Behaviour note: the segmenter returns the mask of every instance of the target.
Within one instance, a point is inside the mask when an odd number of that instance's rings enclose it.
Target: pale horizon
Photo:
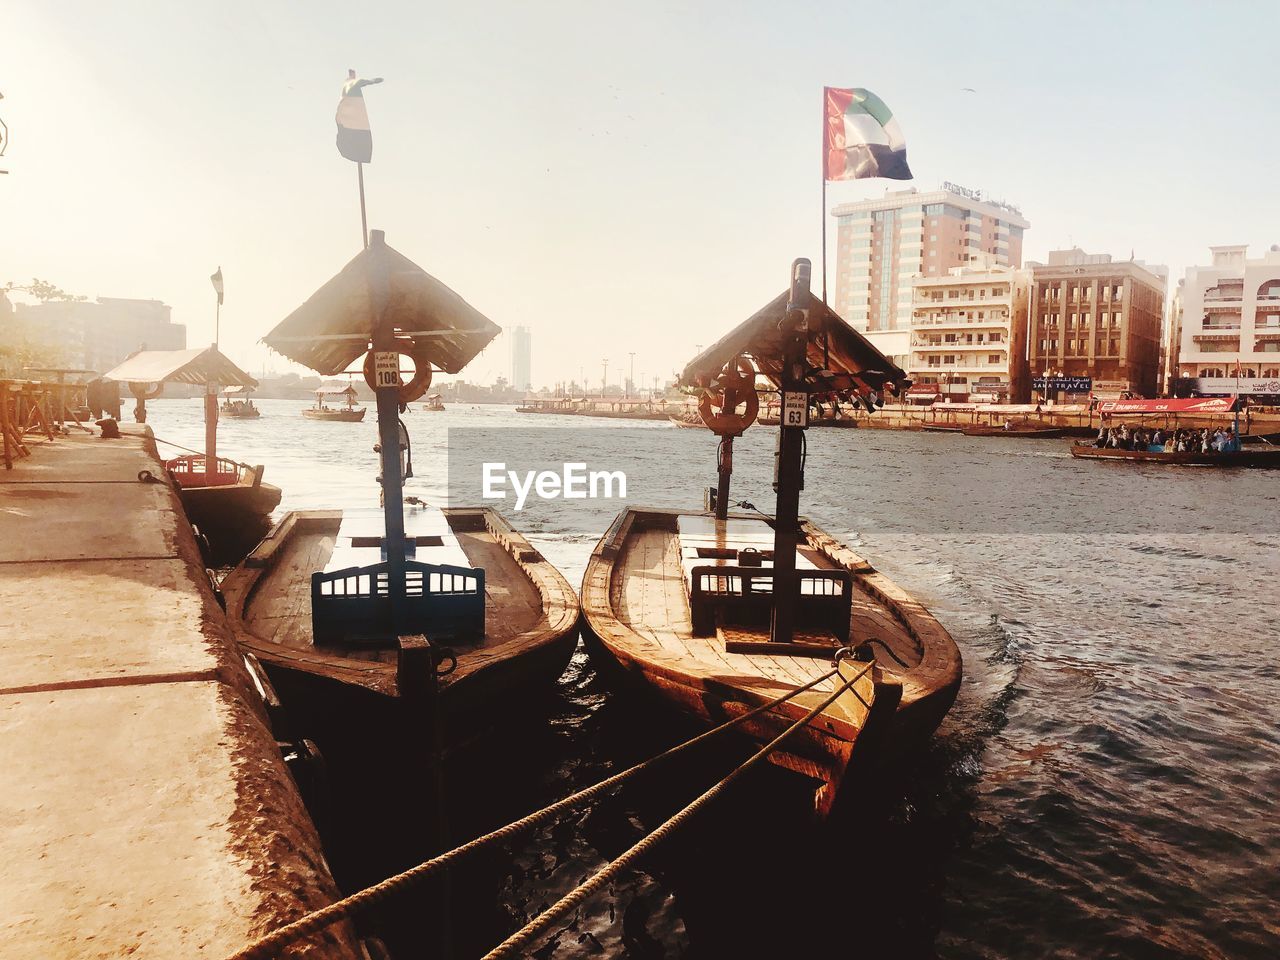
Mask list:
[[[222,349],[249,371],[291,368],[256,341],[359,251],[356,169],[334,147],[334,112],[347,68],[387,81],[366,91],[375,152],[366,172],[371,227],[505,329],[531,328],[535,387],[584,376],[596,386],[606,357],[612,384],[634,351],[636,380],[664,377],[783,289],[792,258],[820,259],[820,124],[822,86],[867,86],[887,101],[902,127],[915,180],[830,184],[827,206],[949,180],[1015,202],[1029,220],[1024,261],[1070,246],[1169,267],[1171,289],[1188,266],[1207,262],[1209,245],[1246,243],[1255,257],[1280,240],[1280,202],[1272,185],[1278,148],[1268,47],[1280,24],[1275,6],[1239,4],[1224,12],[1192,4],[989,5],[980,24],[959,21],[939,4],[910,19],[884,20],[881,6],[703,5],[694,13],[649,9],[633,14],[583,3],[425,11],[408,5],[357,9],[326,2],[296,15],[243,3],[186,8],[136,3],[43,5],[17,0],[5,19],[16,41],[0,68],[0,112],[11,130],[0,183],[0,283],[40,277],[78,295],[163,300],[194,347],[213,340],[213,270],[225,273]],[[479,383],[510,375],[508,339],[502,336],[461,375]]]

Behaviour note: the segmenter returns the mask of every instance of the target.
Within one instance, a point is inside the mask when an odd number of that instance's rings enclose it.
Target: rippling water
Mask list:
[[[570,920],[537,953],[543,957],[899,956],[996,957],[1275,957],[1280,951],[1280,472],[1189,470],[1071,461],[1062,441],[988,439],[864,430],[813,430],[803,511],[851,544],[928,605],[958,640],[967,672],[956,706],[888,812],[833,835],[800,822],[806,800],[793,778],[766,770]],[[459,878],[458,956],[477,956],[698,794],[731,760],[675,769],[476,865]],[[680,724],[605,688],[580,653],[517,751],[488,774],[499,786],[482,807],[464,803],[453,826],[460,836],[521,814],[679,740]],[[410,413],[416,473],[408,492],[441,501],[449,428],[511,428],[512,451],[537,447],[536,427],[573,427],[598,458],[662,471],[658,504],[695,505],[714,478],[711,435],[661,424],[517,415],[508,407]],[[376,503],[373,425],[317,424],[299,417],[302,402],[262,401],[259,421],[223,421],[223,455],[267,464],[267,479],[285,488],[281,510]],[[534,503],[514,521],[577,586],[592,546],[619,504]],[[768,510],[771,432],[758,429],[739,442],[734,494]],[[152,402],[151,425],[160,438],[198,446],[202,433],[197,400]]]

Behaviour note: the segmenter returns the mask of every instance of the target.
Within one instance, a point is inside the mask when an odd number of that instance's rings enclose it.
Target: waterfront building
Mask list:
[[[13,304],[12,329],[6,338],[24,341],[34,354],[46,357],[41,363],[102,372],[112,369],[138,350],[182,350],[187,346],[186,326],[171,322],[171,306],[156,300],[99,297],[95,300],[52,300],[34,304]]]
[[[531,390],[531,334],[528,328],[524,326],[515,326],[512,331],[511,352],[511,385],[513,389],[523,391]]]
[[[927,403],[939,396],[953,402],[1024,402],[1029,398],[1030,388],[1026,346],[1031,277],[1028,271],[997,263],[989,255],[969,266],[952,267],[944,276],[917,276],[912,282],[913,293],[910,332],[910,354],[906,368],[913,381],[911,396]]]
[[[1185,284],[1185,277],[1178,280],[1169,301],[1168,317],[1162,350],[1160,396],[1173,396],[1173,381],[1179,377],[1179,365],[1181,334],[1183,322],[1183,307]]]
[[[1105,398],[1129,393],[1153,398],[1158,392],[1160,353],[1168,269],[1136,260],[1114,261],[1109,254],[1088,254],[1078,248],[1050,252],[1046,263],[1028,262],[1032,275],[1029,339],[1030,365],[1033,377],[1092,378],[1092,395]],[[1067,395],[1051,395],[1042,399],[1065,400]]]
[[[943,277],[952,269],[986,259],[1015,268],[1022,264],[1023,232],[1031,226],[1015,205],[985,197],[983,193],[944,182],[940,190],[921,192],[916,189],[886,191],[883,198],[839,204],[831,210],[837,221],[834,310],[865,335],[885,354],[905,369],[909,362],[913,302],[912,281],[915,277]]]
[[[1259,259],[1247,259],[1247,245],[1211,246],[1211,265],[1188,267],[1183,284],[1183,318],[1177,362],[1178,375],[1183,379],[1236,377],[1238,363],[1241,378],[1280,379],[1280,245],[1275,245]]]

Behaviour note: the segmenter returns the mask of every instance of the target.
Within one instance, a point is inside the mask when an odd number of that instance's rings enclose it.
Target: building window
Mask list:
[[[1001,358],[1000,354],[989,354],[988,357],[988,363],[996,364],[1000,362]]]

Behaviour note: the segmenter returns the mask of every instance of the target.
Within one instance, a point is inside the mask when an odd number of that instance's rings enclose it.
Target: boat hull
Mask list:
[[[262,536],[270,525],[269,518],[281,501],[282,492],[278,486],[263,482],[254,483],[250,472],[246,470],[235,483],[211,486],[179,487],[179,498],[189,521],[208,538],[212,553],[206,560],[213,566],[225,566],[240,560]]]
[[[997,437],[1031,439],[1056,439],[1064,436],[1064,428],[1016,428],[1008,430],[992,426],[975,426],[962,429],[964,436],[986,437]]]
[[[360,422],[364,420],[367,409],[363,408],[352,410],[319,410],[315,408],[305,408],[302,412],[303,416],[309,419],[320,421],[339,422]]]
[[[400,696],[396,651],[317,649],[310,637],[310,573],[323,563],[341,519],[341,511],[300,511],[287,514],[223,584],[229,620],[240,644],[262,662],[294,717],[312,729],[347,735],[358,729],[376,729],[395,713]],[[486,639],[477,646],[457,646],[458,667],[440,682],[441,704],[452,720],[469,721],[517,702],[525,690],[547,691],[567,665],[577,641],[579,611],[575,592],[561,574],[496,512],[486,509],[455,508],[442,511],[461,540],[466,540],[468,556],[486,568]],[[279,617],[291,618],[281,627]]]
[[[594,550],[582,584],[583,636],[592,659],[609,675],[643,689],[674,708],[707,724],[719,723],[769,701],[828,669],[828,660],[774,655],[759,657],[723,652],[716,637],[693,638],[680,605],[685,579],[670,562],[670,528],[680,513],[634,508],[622,513]],[[884,656],[875,667],[870,711],[862,718],[841,718],[828,711],[799,732],[770,759],[819,782],[814,807],[818,817],[832,817],[855,806],[854,791],[842,790],[850,767],[881,764],[890,748],[895,753],[925,743],[948,711],[958,691],[962,671],[958,648],[940,624],[906,593],[820,529],[805,522],[805,550],[833,570],[849,570],[857,594],[850,642],[857,643],[875,636],[882,649],[892,643],[911,669],[900,669],[892,657]],[[758,743],[776,736],[813,706],[811,693],[761,715],[741,731]],[[646,618],[633,598],[647,594],[649,609],[666,611]]]
[[[1073,444],[1071,450],[1072,456],[1078,459],[1109,460],[1187,466],[1206,466],[1280,469],[1280,448],[1270,449],[1255,445],[1248,446],[1238,452],[1222,453],[1157,452],[1111,448],[1100,448],[1090,445]]]

